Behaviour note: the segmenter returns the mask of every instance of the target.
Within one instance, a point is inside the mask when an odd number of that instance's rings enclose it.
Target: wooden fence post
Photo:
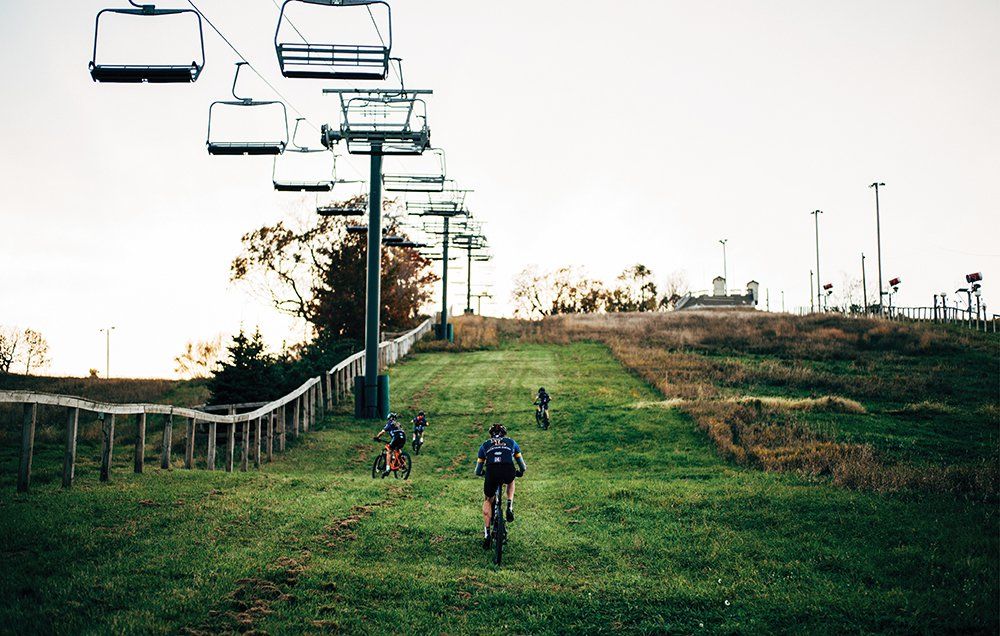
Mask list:
[[[144,456],[146,433],[146,425],[147,421],[146,414],[144,411],[136,415],[137,429],[135,443],[134,466],[134,472],[140,474],[144,471]]]
[[[161,460],[160,467],[164,470],[168,470],[171,462],[172,434],[173,414],[167,414],[167,415],[164,421],[164,426],[161,449]],[[187,454],[187,444],[186,442],[185,454]]]
[[[215,470],[216,448],[216,437],[217,427],[216,422],[210,421],[208,424],[208,435],[207,458],[207,470]]]
[[[112,467],[113,453],[115,418],[114,413],[103,414],[100,481],[105,482],[109,482]]]
[[[262,422],[260,417],[255,419],[254,433],[255,431],[254,440],[254,468],[259,469],[261,465],[261,450],[262,446],[261,442],[262,426]]]
[[[267,425],[267,435],[266,450],[267,460],[269,463],[273,461],[273,439],[275,431],[275,426],[277,415],[276,411],[272,411],[268,416]]]
[[[300,430],[301,395],[294,400],[292,427],[292,432],[293,438],[297,438],[299,434]]]
[[[286,441],[286,418],[287,404],[285,404],[280,407],[278,418],[278,451],[282,453],[285,451]]]
[[[332,374],[328,372],[324,372],[323,376],[324,380],[325,394],[326,398],[325,403],[325,409],[328,411],[332,409],[333,405],[333,387]]]
[[[234,422],[227,425],[227,441],[225,461],[225,472],[233,472],[235,448],[235,433],[236,423]]]
[[[250,423],[248,419],[242,423],[241,457],[241,461],[240,468],[241,472],[247,472],[248,468],[250,436]]]
[[[17,492],[27,492],[30,484],[31,467],[33,451],[34,438],[37,419],[37,403],[26,403],[23,407],[22,430],[22,442],[17,487]]]
[[[188,417],[186,423],[185,457],[184,464],[186,469],[192,469],[195,444],[196,424],[194,418]],[[172,414],[168,416],[172,418]]]
[[[71,488],[75,475],[75,464],[77,444],[79,408],[69,408],[66,425],[66,440],[63,469],[62,484],[64,488]]]

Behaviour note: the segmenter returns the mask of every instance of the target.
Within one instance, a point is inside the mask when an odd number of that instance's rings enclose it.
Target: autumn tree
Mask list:
[[[224,351],[222,335],[218,335],[214,339],[202,341],[188,341],[182,353],[175,358],[175,372],[179,375],[186,378],[204,378],[210,376],[215,366],[222,358]]]
[[[613,312],[655,311],[659,304],[656,285],[654,281],[652,271],[644,265],[636,264],[624,270],[618,277],[618,285],[607,293],[606,311]]]
[[[690,291],[689,283],[686,274],[681,271],[673,271],[666,279],[663,289],[663,293],[659,304],[662,309],[673,309],[679,300]]]
[[[564,267],[551,272],[540,272],[535,268],[527,268],[515,277],[512,295],[516,312],[521,315],[530,316],[544,316],[573,313],[596,313],[603,308],[605,300],[605,287],[600,281],[588,278],[576,267]]]
[[[367,239],[365,233],[347,233],[348,222],[342,218],[313,216],[309,221],[281,221],[271,226],[264,226],[243,236],[242,253],[234,259],[231,268],[231,280],[244,282],[267,297],[279,311],[305,320],[312,325],[319,339],[327,341],[343,338],[360,340],[364,334]],[[381,323],[384,329],[399,330],[412,326],[421,308],[431,297],[431,285],[437,278],[430,269],[431,262],[413,249],[387,246],[382,250]],[[391,214],[384,223],[386,234],[407,237]],[[343,203],[350,206],[365,207],[367,198],[362,196]],[[390,200],[385,202],[384,211],[393,212],[399,205]]]
[[[23,336],[22,330],[15,327],[4,327],[0,326],[0,373],[9,374],[15,361],[18,359]]]
[[[25,375],[30,375],[32,368],[44,368],[50,364],[50,360],[48,356],[49,350],[49,346],[46,340],[41,333],[29,328],[24,330],[23,335],[23,346],[21,354],[21,360],[25,366]]]

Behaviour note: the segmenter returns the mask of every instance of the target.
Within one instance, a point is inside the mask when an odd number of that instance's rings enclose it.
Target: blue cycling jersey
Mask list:
[[[515,457],[521,456],[521,451],[517,443],[509,438],[505,437],[503,438],[492,438],[483,443],[479,450],[478,455],[479,463],[494,464],[498,463],[507,464],[515,464]]]
[[[405,438],[406,434],[403,428],[397,427],[395,423],[390,423],[385,426],[383,430],[388,433],[392,439],[398,438],[400,437]]]

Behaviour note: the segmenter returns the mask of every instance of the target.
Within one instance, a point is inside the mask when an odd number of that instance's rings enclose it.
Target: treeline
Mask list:
[[[682,272],[674,272],[666,278],[662,287],[658,286],[652,270],[643,264],[637,264],[625,269],[611,285],[585,275],[580,267],[563,267],[550,272],[540,271],[534,268],[524,269],[514,280],[512,298],[516,314],[528,317],[534,317],[578,313],[619,312],[644,312],[670,309],[688,290],[688,281]]]

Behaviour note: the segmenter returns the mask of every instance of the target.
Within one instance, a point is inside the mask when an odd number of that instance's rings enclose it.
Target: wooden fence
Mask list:
[[[18,492],[27,492],[30,485],[32,460],[39,404],[66,408],[65,443],[62,477],[62,487],[71,488],[74,478],[80,411],[97,413],[101,426],[100,481],[109,481],[111,476],[116,419],[125,416],[134,416],[136,425],[134,472],[144,471],[147,419],[149,415],[162,415],[164,420],[160,456],[160,468],[170,468],[175,418],[179,418],[185,426],[184,467],[193,470],[196,433],[200,427],[207,428],[206,469],[216,470],[218,432],[220,427],[225,435],[225,447],[222,462],[225,470],[230,473],[234,468],[237,438],[240,442],[239,468],[243,472],[273,460],[274,451],[284,452],[288,435],[294,439],[310,430],[323,412],[351,397],[354,378],[365,373],[364,351],[347,358],[320,376],[309,379],[291,393],[271,402],[244,405],[255,409],[236,414],[236,405],[230,405],[224,415],[196,409],[157,404],[117,404],[96,402],[77,397],[24,391],[0,391],[0,403],[22,404],[21,448],[17,482]],[[409,353],[415,343],[432,329],[428,319],[415,329],[379,346],[379,365],[382,370]]]

